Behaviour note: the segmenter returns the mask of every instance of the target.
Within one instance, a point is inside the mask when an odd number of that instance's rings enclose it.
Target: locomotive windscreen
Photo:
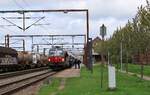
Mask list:
[[[49,52],[49,56],[63,56],[64,54],[63,50],[61,49],[51,49]]]

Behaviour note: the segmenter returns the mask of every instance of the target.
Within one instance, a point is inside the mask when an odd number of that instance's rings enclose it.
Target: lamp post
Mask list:
[[[106,34],[106,27],[103,23],[102,26],[100,28],[100,34],[102,38],[102,45],[101,43],[102,47],[103,48],[104,38]],[[103,86],[103,71],[104,63],[104,59],[103,50],[101,52],[101,61],[102,59],[101,68],[101,89]]]

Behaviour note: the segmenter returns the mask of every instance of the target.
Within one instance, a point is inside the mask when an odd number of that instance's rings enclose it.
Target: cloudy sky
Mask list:
[[[26,9],[69,9],[67,8],[76,9],[80,9],[84,8],[89,9],[90,19],[90,36],[93,37],[99,35],[99,29],[100,25],[104,23],[107,27],[108,36],[112,35],[113,32],[117,27],[125,25],[128,19],[132,19],[136,13],[137,11],[137,7],[141,5],[145,4],[145,0],[0,0],[0,10],[16,10],[21,9],[19,10]],[[40,17],[45,16],[45,19],[40,21],[39,23],[49,23],[52,25],[43,26],[37,27],[39,26],[34,26],[29,29],[26,33],[33,33],[33,31],[39,34],[47,33],[47,31],[52,34],[57,34],[61,33],[68,34],[84,33],[86,27],[85,26],[85,14],[83,13],[71,13],[65,14],[59,13],[44,13],[46,14],[41,13],[37,14],[31,13],[26,15],[28,16],[36,17],[38,16]],[[1,33],[0,34],[2,35],[5,33],[9,33],[11,34],[21,32],[19,31],[22,31],[15,27],[2,27],[1,25],[0,29]],[[1,17],[20,16],[22,16],[18,14],[0,14]],[[33,23],[39,19],[36,19],[32,20],[26,20],[26,26],[28,26]],[[10,21],[11,21],[18,25],[22,27],[21,24],[21,20],[15,20],[15,21],[11,19]],[[2,19],[0,20],[4,25],[8,25],[11,24]]]
[[[107,27],[107,37],[111,36],[112,35],[114,30],[118,27],[123,26],[127,23],[127,21],[132,19],[135,15],[137,11],[137,7],[141,5],[145,5],[145,0],[0,0],[0,10],[17,10],[38,9],[87,9],[89,10],[90,20],[90,37],[95,38],[93,37],[99,36],[99,27],[104,23]],[[4,37],[4,35],[9,34],[85,34],[86,29],[85,18],[85,13],[66,13],[68,14],[60,13],[29,13],[25,15],[28,17],[46,17],[37,23],[38,24],[48,24],[50,25],[37,26],[33,25],[35,26],[30,27],[27,31],[23,32],[21,30],[14,26],[2,26],[5,25],[13,25],[1,17],[5,17],[3,18],[12,17],[22,17],[22,15],[20,14],[12,14],[8,13],[10,14],[0,14],[0,38]],[[21,20],[11,19],[7,19],[10,21],[16,24],[17,26],[22,27],[22,18]],[[30,25],[35,22],[40,18],[36,18],[28,20],[27,18],[26,22],[26,27],[30,26]]]

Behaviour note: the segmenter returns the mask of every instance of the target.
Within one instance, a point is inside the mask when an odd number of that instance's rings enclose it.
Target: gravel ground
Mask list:
[[[31,77],[37,75],[47,72],[49,71],[47,70],[43,70],[45,71],[41,71],[27,74],[18,76],[15,76],[10,78],[4,79],[0,79],[0,86],[6,84],[10,83],[14,81],[22,80],[22,79]]]
[[[54,75],[53,77],[66,78],[76,77],[80,77],[80,69],[69,68],[71,69],[67,69]]]
[[[13,95],[37,95],[39,90],[41,89],[39,88],[43,85],[43,81],[42,81],[40,82],[39,82],[33,85],[19,91],[19,92],[12,94]]]
[[[65,82],[66,78],[75,77],[79,77],[80,75],[80,69],[76,69],[72,68],[71,69],[67,69],[63,71],[58,73],[59,74],[57,74],[52,77],[58,77],[62,78],[60,86],[59,85],[58,90],[61,90],[65,88],[65,84],[66,80]],[[45,82],[42,81],[40,82],[39,82],[22,90],[21,90],[18,92],[11,95],[37,95],[39,90],[40,90],[40,88],[43,84]],[[55,92],[53,93],[52,94],[52,95],[56,95],[58,93]]]

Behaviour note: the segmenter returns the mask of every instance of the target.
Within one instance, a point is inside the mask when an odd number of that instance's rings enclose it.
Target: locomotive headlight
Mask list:
[[[64,58],[62,58],[62,62],[66,61],[64,59]]]
[[[51,60],[49,57],[48,61],[50,62]]]

